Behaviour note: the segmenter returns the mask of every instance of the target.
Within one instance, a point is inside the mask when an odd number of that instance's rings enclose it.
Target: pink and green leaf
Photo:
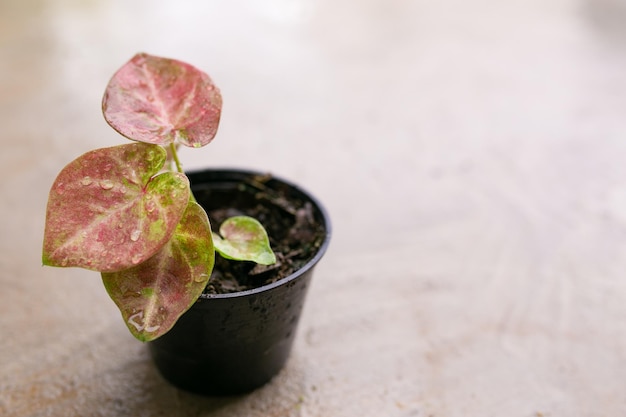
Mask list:
[[[191,147],[200,147],[209,143],[215,136],[220,120],[222,101],[221,94],[207,74],[186,63],[176,60],[141,53],[136,55],[116,72],[110,81],[105,92],[102,105],[104,117],[111,126],[120,133],[130,139],[143,142],[165,145],[175,142]]]
[[[190,196],[189,181],[183,174],[170,172],[158,174],[166,159],[166,152],[161,146],[137,143],[93,150],[75,159],[61,171],[52,186],[48,201],[42,259],[46,266],[79,267],[104,272],[113,272],[129,268],[147,260],[169,241],[187,206]]]
[[[123,318],[132,334],[139,340],[150,341],[167,332],[184,312],[188,310],[201,294],[207,283],[213,267],[215,254],[212,242],[209,221],[205,212],[197,203],[190,201],[186,211],[171,240],[154,256],[138,266],[119,272],[102,274],[104,284],[110,296],[121,311]]]
[[[252,261],[262,265],[270,265],[276,262],[276,258],[271,248],[267,233],[259,221],[253,218],[246,216],[236,216],[228,219],[221,224],[219,231],[219,235],[213,232],[213,241],[216,249],[224,258],[245,261]]]

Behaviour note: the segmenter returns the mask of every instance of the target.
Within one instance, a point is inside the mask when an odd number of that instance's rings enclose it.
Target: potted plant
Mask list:
[[[326,250],[330,236],[330,223],[324,209],[316,199],[299,187],[268,174],[239,170],[208,170],[184,173],[177,154],[178,145],[198,148],[210,143],[217,132],[223,99],[208,75],[185,62],[139,53],[114,74],[105,90],[101,109],[108,124],[133,143],[93,150],[80,156],[63,168],[51,187],[47,207],[42,259],[45,266],[79,267],[100,272],[106,290],[119,309],[126,325],[135,338],[148,343],[155,363],[165,378],[179,387],[207,394],[231,394],[249,391],[269,381],[283,366],[289,353],[312,271]]]

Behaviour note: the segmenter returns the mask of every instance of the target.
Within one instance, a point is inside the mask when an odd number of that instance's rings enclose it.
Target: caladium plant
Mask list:
[[[80,156],[63,168],[51,187],[47,208],[42,257],[44,266],[79,267],[101,272],[105,288],[118,307],[129,330],[139,340],[150,341],[166,333],[202,293],[212,272],[216,251],[226,258],[268,265],[276,262],[266,231],[257,220],[243,215],[228,219],[221,225],[219,234],[212,231],[206,212],[195,200],[177,155],[178,146],[201,147],[211,142],[216,134],[220,119],[222,103],[220,92],[207,74],[185,62],[139,53],[116,72],[106,88],[102,104],[103,115],[111,127],[133,143],[93,150]]]

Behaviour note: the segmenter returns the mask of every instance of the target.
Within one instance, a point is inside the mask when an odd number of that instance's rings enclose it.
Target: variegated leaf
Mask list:
[[[219,234],[213,233],[213,239],[216,250],[225,258],[243,261],[252,261],[264,265],[270,265],[276,262],[276,258],[271,248],[267,233],[259,221],[251,217],[245,216],[234,216],[224,221],[220,227]]]
[[[200,147],[209,143],[216,134],[220,119],[222,102],[221,94],[207,74],[186,63],[176,60],[141,53],[136,55],[115,73],[106,89],[102,103],[104,117],[113,128],[126,137],[137,141],[165,145],[175,142],[192,147]]]
[[[167,332],[184,312],[195,302],[205,288],[213,267],[215,254],[212,243],[209,222],[205,212],[196,202],[190,202],[186,211],[171,240],[154,256],[144,263],[130,269],[114,273],[102,273],[103,281],[109,294],[119,308],[130,331],[139,340],[150,341]]]
[[[141,263],[154,255],[171,237],[184,212],[190,197],[189,182],[184,174],[168,172],[156,175],[164,164],[166,154],[162,146],[133,143],[107,148],[93,150],[75,159],[60,172],[51,189],[48,202],[42,258],[45,265],[68,267],[72,266],[107,272],[118,271]]]

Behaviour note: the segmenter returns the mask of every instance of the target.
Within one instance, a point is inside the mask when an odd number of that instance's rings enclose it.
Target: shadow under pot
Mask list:
[[[217,230],[222,221],[234,215],[249,215],[260,221],[266,229],[278,261],[276,265],[264,268],[248,262],[229,261],[216,254],[216,264],[206,291],[169,332],[149,344],[151,355],[160,373],[172,384],[182,389],[206,395],[233,395],[249,392],[265,384],[284,367],[292,347],[298,323],[314,268],[326,251],[331,235],[330,221],[324,207],[312,196],[301,188],[271,175],[241,170],[206,170],[188,173],[193,193],[197,201],[207,211],[213,230]]]

